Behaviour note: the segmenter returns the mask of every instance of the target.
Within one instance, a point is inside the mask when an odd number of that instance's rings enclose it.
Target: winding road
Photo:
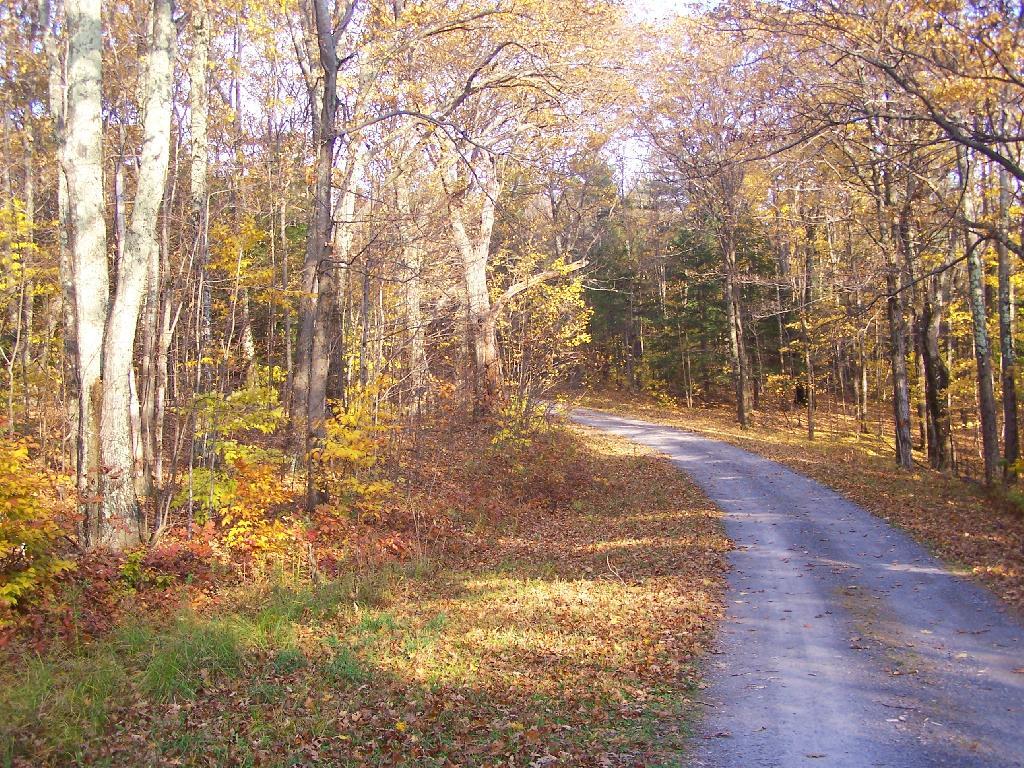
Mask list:
[[[690,765],[714,768],[794,768],[800,766],[922,768],[941,766],[1024,766],[1024,629],[986,590],[955,576],[912,539],[835,492],[776,463],[730,445],[681,430],[579,408],[570,414],[574,421],[659,450],[696,481],[725,514],[726,531],[734,543],[727,596],[728,610],[708,672],[707,716],[698,729]]]

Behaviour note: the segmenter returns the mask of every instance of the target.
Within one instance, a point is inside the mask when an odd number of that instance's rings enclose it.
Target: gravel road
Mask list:
[[[696,481],[726,515],[726,529],[734,544],[727,596],[728,609],[708,671],[708,689],[700,693],[709,713],[698,727],[689,765],[713,768],[742,768],[818,766],[917,768],[941,766],[1024,766],[1024,628],[987,591],[954,575],[906,535],[831,490],[776,463],[727,444],[676,429],[580,408],[571,413],[572,420],[659,450]]]

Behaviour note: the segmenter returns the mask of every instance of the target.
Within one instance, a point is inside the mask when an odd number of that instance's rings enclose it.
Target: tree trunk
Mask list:
[[[90,546],[101,540],[100,495],[100,422],[103,333],[106,322],[109,288],[106,249],[106,230],[104,216],[101,93],[101,4],[99,0],[66,0],[65,11],[68,39],[66,120],[61,137],[61,165],[67,182],[69,238],[75,294],[76,368],[78,379],[78,435],[77,480],[84,542]]]
[[[476,238],[471,241],[465,226],[462,195],[449,199],[450,222],[456,244],[461,255],[467,299],[469,344],[472,351],[474,414],[480,417],[492,414],[501,396],[502,378],[496,328],[496,319],[492,311],[487,281],[487,271],[494,220],[496,199],[501,189],[493,158],[488,158],[476,170],[476,176],[483,188],[479,226]]]
[[[29,269],[29,259],[35,255],[33,249],[29,249],[25,255],[24,283],[22,293],[22,326],[25,330],[25,340],[21,350],[20,360],[23,383],[23,396],[26,421],[30,419],[30,393],[28,369],[32,359],[32,330],[34,319],[34,283],[31,277],[33,271]],[[35,181],[33,141],[30,132],[25,137],[24,181],[25,195],[25,223],[27,238],[30,244],[35,242]],[[26,127],[26,131],[32,130]]]
[[[922,297],[917,278],[918,270],[917,241],[913,211],[913,207],[917,194],[917,178],[909,173],[906,182],[905,198],[899,212],[899,216],[894,228],[894,239],[902,258],[903,285],[909,287],[911,323],[910,330],[914,355],[914,366],[918,381],[919,392],[916,407],[917,411],[920,449],[925,452],[934,467],[939,457],[933,456],[934,440],[929,437],[942,429],[934,424],[935,411],[928,404],[938,395],[934,390],[938,380],[928,372],[935,367],[935,360],[931,358],[931,351],[926,348],[925,327],[928,322],[927,314],[931,308],[929,297]]]
[[[331,180],[337,135],[336,122],[338,105],[337,88],[338,63],[337,44],[330,13],[323,0],[313,0],[313,6],[320,63],[324,81],[310,94],[314,105],[319,94],[319,108],[314,124],[314,139],[317,149],[312,206],[305,256],[300,274],[299,328],[291,396],[291,439],[293,446],[308,456],[311,448],[310,398],[314,357],[314,339],[317,317],[318,290],[321,285],[321,270],[328,251],[331,234]]]
[[[865,434],[869,433],[868,414],[868,390],[869,386],[867,361],[865,347],[865,333],[861,333],[858,340],[857,351],[857,372],[855,389],[857,398],[857,415],[860,433]]]
[[[197,392],[201,394],[211,390],[212,366],[208,363],[212,336],[212,300],[208,274],[209,260],[208,217],[208,111],[207,74],[210,31],[206,0],[194,0],[191,16],[193,34],[191,55],[188,62],[190,117],[189,151],[190,162],[190,226],[199,280],[198,349]]]
[[[122,260],[118,266],[116,287],[104,337],[101,436],[101,454],[103,466],[103,518],[98,544],[123,549],[137,544],[143,539],[142,520],[134,483],[136,473],[130,414],[133,355],[137,325],[153,252],[158,248],[156,234],[159,212],[164,193],[169,158],[173,61],[175,31],[170,0],[153,0],[152,33],[143,91],[145,107],[137,189]]]
[[[66,113],[66,71],[58,39],[53,33],[51,25],[46,25],[43,44],[48,63],[48,99],[51,114],[54,120],[54,132],[58,150],[58,160],[56,175],[58,272],[61,287],[60,308],[64,328],[63,341],[65,373],[63,382],[78,382],[77,354],[78,350],[75,296],[75,273],[72,249],[72,224],[67,178],[64,170],[63,157],[66,145],[65,129]],[[77,397],[67,397],[67,417],[72,430],[79,438],[79,402]],[[83,542],[87,542],[84,524],[80,531]],[[80,495],[78,508],[83,509],[86,505]],[[80,444],[80,439],[75,442],[75,455]],[[79,493],[83,485],[79,474]],[[74,461],[77,473],[78,462]]]
[[[322,439],[324,422],[327,416],[327,401],[328,381],[339,338],[339,306],[338,299],[343,283],[342,277],[352,256],[355,230],[356,185],[362,172],[363,150],[356,144],[351,144],[346,155],[343,188],[333,215],[333,251],[331,263],[324,262],[319,272],[316,288],[317,298],[308,385],[306,421],[311,441]]]
[[[164,457],[163,444],[169,376],[168,374],[170,349],[175,327],[181,310],[181,304],[173,313],[171,300],[172,290],[165,277],[169,274],[169,245],[165,231],[161,265],[164,278],[160,286],[162,297],[157,340],[154,379],[154,389],[153,426],[152,439],[154,447],[153,464],[149,467],[157,501],[164,486]],[[167,226],[167,218],[165,214],[164,221],[165,230]]]
[[[752,406],[754,410],[759,410],[761,407],[762,387],[763,381],[763,368],[759,335],[757,331],[756,321],[751,317],[751,335],[754,347],[752,385]]]
[[[747,428],[749,421],[749,408],[747,400],[748,384],[748,375],[744,337],[740,289],[736,279],[735,233],[730,230],[724,234],[722,245],[725,274],[725,283],[724,290],[729,330],[729,338],[738,422],[742,428]]]
[[[145,290],[145,297],[142,313],[142,326],[143,348],[140,364],[141,394],[141,441],[143,471],[136,489],[140,495],[150,495],[152,488],[152,469],[155,464],[155,455],[159,449],[155,440],[156,386],[156,360],[159,343],[161,304],[161,275],[159,250],[154,248],[151,253]]]
[[[358,366],[359,375],[358,377],[360,390],[365,390],[369,382],[369,339],[371,320],[370,294],[371,290],[373,263],[367,258],[363,263],[361,278],[360,323],[360,334]]]
[[[253,386],[256,382],[257,367],[256,354],[256,343],[252,323],[252,319],[248,287],[243,286],[238,289],[236,301],[238,308],[240,330],[239,335],[239,350],[242,363],[242,379],[246,386]]]
[[[284,308],[284,327],[283,332],[284,348],[284,356],[286,369],[285,388],[290,397],[294,370],[292,328],[292,313],[290,304]],[[282,252],[281,289],[283,295],[289,288],[290,276],[289,269],[290,265],[286,218],[286,203],[282,200],[280,204],[279,223],[278,221],[280,243]]]
[[[868,422],[868,389],[869,387],[866,342],[867,328],[857,332],[856,353],[856,373],[854,385],[855,389],[857,417],[860,434],[868,434],[870,430]],[[856,292],[856,307],[858,316],[862,314],[863,303],[859,287]]]
[[[813,221],[808,221],[805,226],[805,282],[800,316],[802,336],[805,348],[806,400],[807,434],[809,440],[815,440],[815,419],[816,401],[814,359],[812,347],[813,341],[809,313],[815,297],[814,285],[816,262],[815,243],[817,236],[817,228]]]
[[[996,406],[993,384],[991,356],[987,325],[987,314],[984,279],[984,266],[982,256],[982,246],[976,235],[968,230],[967,236],[969,291],[969,301],[973,323],[973,335],[977,372],[978,400],[985,482],[989,486],[995,481],[999,460],[999,453]]]
[[[967,261],[968,281],[968,301],[973,323],[973,342],[976,366],[978,408],[984,478],[986,485],[992,485],[995,481],[999,460],[998,430],[990,345],[987,324],[988,319],[986,301],[985,271],[982,240],[967,226],[964,232]],[[966,152],[958,150],[958,167],[962,189],[961,199],[964,213],[968,221],[977,220],[978,212],[972,178],[970,158]]]
[[[942,315],[941,298],[929,296],[926,300],[920,331],[923,356],[925,381],[925,401],[928,417],[928,453],[931,466],[938,471],[947,472],[951,469],[951,460],[949,448],[950,430],[949,416],[946,404],[946,392],[949,382],[948,370],[942,358],[939,342]]]
[[[907,366],[907,336],[903,276],[904,271],[897,262],[895,251],[900,241],[900,228],[893,214],[893,200],[889,167],[884,166],[875,181],[876,211],[878,230],[886,267],[887,315],[889,330],[889,350],[893,398],[894,434],[897,465],[905,469],[911,469],[913,465],[908,371]]]
[[[897,464],[904,469],[912,468],[912,449],[909,396],[909,385],[906,359],[907,353],[904,304],[900,288],[897,268],[891,256],[886,274],[888,296],[887,303],[887,311],[890,335],[890,358],[892,374],[893,406]]]
[[[421,311],[423,250],[412,211],[407,177],[401,174],[396,182],[396,196],[398,213],[401,219],[403,263],[406,281],[405,290],[405,316],[408,336],[409,386],[413,400],[413,412],[419,416],[426,392],[429,369],[426,354],[426,332]]]
[[[1009,210],[1011,203],[1011,192],[1008,172],[1000,167],[999,174],[999,210],[998,225],[1001,235],[996,241],[998,261],[998,301],[1001,365],[1004,442],[1003,454],[1005,479],[1010,483],[1016,479],[1016,463],[1019,457],[1019,439],[1017,418],[1018,404],[1015,376],[1016,370],[1014,332],[1014,290],[1012,280],[1012,260],[1006,242],[1009,232]]]
[[[918,328],[919,345],[923,361],[925,384],[924,391],[927,425],[928,455],[931,467],[941,472],[949,472],[952,468],[952,459],[950,445],[950,423],[948,405],[949,372],[942,355],[940,344],[941,325],[949,291],[951,272],[947,270],[928,279],[923,298],[923,307]],[[951,251],[954,244],[951,238]]]

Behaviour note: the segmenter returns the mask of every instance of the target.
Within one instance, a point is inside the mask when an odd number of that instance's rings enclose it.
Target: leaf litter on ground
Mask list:
[[[397,491],[372,540],[389,544],[338,562],[330,580],[318,585],[225,584],[164,618],[124,616],[110,633],[77,647],[54,648],[35,662],[15,658],[7,664],[0,710],[0,754],[13,766],[33,765],[646,766],[678,763],[699,704],[700,664],[721,614],[727,542],[716,510],[697,488],[666,461],[611,437],[553,426],[520,444],[496,445],[487,433],[427,431],[409,445],[395,474]]]

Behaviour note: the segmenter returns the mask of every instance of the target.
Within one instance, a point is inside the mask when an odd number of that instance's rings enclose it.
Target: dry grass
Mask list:
[[[700,675],[697,664],[720,614],[727,544],[715,509],[694,486],[666,462],[620,441],[554,428],[528,441],[495,447],[484,434],[437,432],[421,437],[396,474],[402,488],[385,525],[407,541],[403,562],[365,562],[316,587],[224,589],[201,615],[184,607],[173,621],[126,623],[106,638],[83,648],[55,651],[41,661],[13,660],[0,678],[0,764],[176,765],[643,766],[679,764]]]
[[[956,569],[975,577],[1016,610],[1024,610],[1024,516],[1010,504],[985,491],[976,483],[949,477],[918,465],[911,473],[895,468],[892,443],[881,437],[859,434],[854,423],[834,414],[824,421],[813,442],[807,439],[805,428],[797,425],[795,416],[765,413],[755,413],[752,426],[744,431],[736,424],[734,411],[720,405],[687,409],[644,400],[605,394],[584,396],[582,404],[675,425],[720,439],[774,460],[830,486],[867,509],[907,531]]]

